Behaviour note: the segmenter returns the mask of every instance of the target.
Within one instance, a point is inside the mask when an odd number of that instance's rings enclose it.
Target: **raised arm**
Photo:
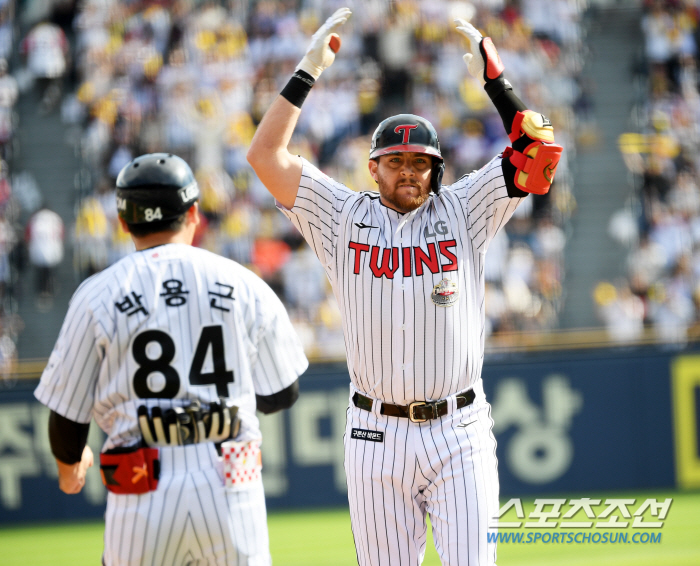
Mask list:
[[[263,118],[255,134],[247,154],[247,159],[264,185],[275,198],[279,202],[288,209],[292,208],[295,201],[302,170],[301,158],[288,152],[288,145],[298,120],[301,110],[280,95],[273,102]]]
[[[504,67],[493,43],[489,37],[484,38],[474,26],[465,20],[456,19],[457,29],[469,42],[470,52],[463,57],[472,76],[479,79],[500,115],[512,145],[503,152],[502,168],[509,195],[522,197],[528,193],[545,194],[550,188],[556,167],[560,159],[563,148],[554,142],[554,132],[551,122],[543,115],[528,109],[514,93],[511,85],[503,76]]]
[[[294,205],[301,176],[302,166],[300,158],[290,153],[288,147],[299,117],[302,105],[311,88],[324,69],[331,65],[340,46],[339,36],[335,32],[351,15],[349,8],[341,8],[328,18],[314,35],[304,57],[297,67],[291,79],[267,111],[257,130],[247,154],[247,159],[262,182],[279,203],[290,210]]]

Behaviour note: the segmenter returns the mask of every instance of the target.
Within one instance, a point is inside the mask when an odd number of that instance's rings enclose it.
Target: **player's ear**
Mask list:
[[[370,159],[368,163],[369,170],[372,177],[375,181],[377,184],[378,182],[378,175],[377,171],[378,167],[378,160],[372,159]]]
[[[200,222],[200,219],[198,202],[194,202],[191,207],[187,211],[187,224],[192,223],[196,226],[198,226]]]
[[[120,224],[122,228],[125,233],[130,233],[130,231],[128,225],[125,221],[120,215],[118,218]]]

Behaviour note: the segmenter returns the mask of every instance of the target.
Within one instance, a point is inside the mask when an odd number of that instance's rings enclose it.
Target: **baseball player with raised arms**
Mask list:
[[[239,264],[191,245],[199,221],[197,184],[188,163],[169,153],[142,155],[126,165],[117,178],[117,202],[121,225],[131,234],[137,251],[83,282],[74,294],[56,344],[34,395],[50,409],[49,432],[52,450],[57,461],[61,491],[78,494],[84,483],[86,470],[93,464],[93,454],[85,444],[91,418],[108,434],[100,459],[101,474],[108,492],[103,563],[107,565],[152,565],[195,564],[253,566],[270,564],[264,493],[260,475],[260,430],[255,408],[267,413],[290,407],[298,397],[298,377],[309,365],[281,301],[262,280]]]
[[[417,565],[423,561],[426,537],[426,512],[430,515],[436,547],[443,565],[492,565],[496,559],[496,545],[487,543],[488,518],[497,516],[499,488],[492,421],[480,378],[484,352],[484,256],[489,243],[528,193],[547,193],[562,150],[554,141],[552,125],[545,117],[526,108],[503,75],[503,66],[491,41],[465,20],[457,20],[457,30],[469,40],[469,51],[464,57],[470,73],[481,81],[500,114],[512,145],[481,168],[449,186],[442,186],[443,161],[436,131],[426,119],[406,113],[382,121],[373,135],[368,166],[379,192],[354,192],[287,150],[303,101],[322,71],[332,63],[341,41],[336,32],[350,16],[349,8],[337,10],[316,33],[296,72],[265,114],[248,151],[248,160],[284,212],[298,228],[325,267],[342,315],[351,386],[345,438],[345,461],[352,528],[359,565]]]

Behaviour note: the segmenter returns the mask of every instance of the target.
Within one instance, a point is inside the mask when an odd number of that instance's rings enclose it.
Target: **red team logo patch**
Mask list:
[[[410,136],[410,131],[417,128],[417,125],[400,125],[395,128],[394,132],[398,134],[403,130],[403,135],[402,144],[408,144]]]

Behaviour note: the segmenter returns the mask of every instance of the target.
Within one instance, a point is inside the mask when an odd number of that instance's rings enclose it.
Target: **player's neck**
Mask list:
[[[175,232],[170,231],[151,234],[141,237],[132,236],[137,252],[138,251],[162,245],[176,243],[191,245],[194,237],[194,232],[185,229]]]

